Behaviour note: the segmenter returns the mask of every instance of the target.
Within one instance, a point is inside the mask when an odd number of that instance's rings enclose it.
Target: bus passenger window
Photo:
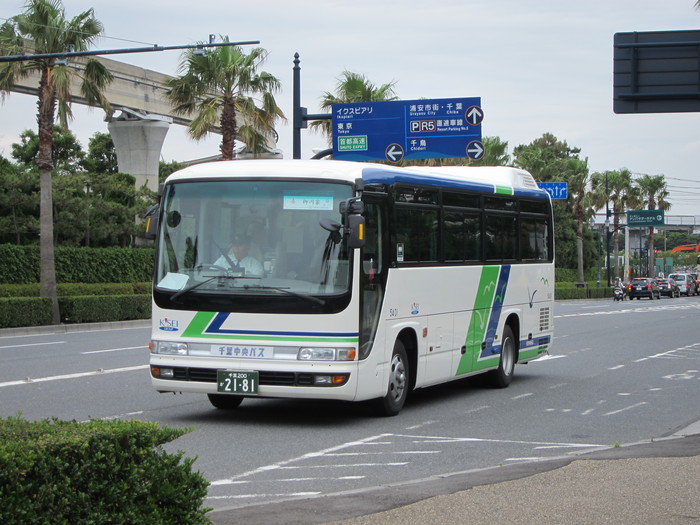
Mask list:
[[[396,241],[404,246],[404,262],[437,262],[438,216],[437,211],[406,207],[407,208],[397,208],[396,215]]]

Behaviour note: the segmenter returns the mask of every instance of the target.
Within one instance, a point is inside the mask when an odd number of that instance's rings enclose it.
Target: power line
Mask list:
[[[155,46],[156,44],[123,38],[118,37],[114,37],[107,35],[102,34],[100,35],[93,35],[89,33],[82,32],[75,30],[71,30],[69,31],[75,34],[79,34],[91,36],[98,36],[100,38],[125,42],[137,44],[147,45],[151,45]],[[58,27],[39,24],[34,23],[33,25],[36,27],[42,27],[48,29],[61,29],[65,30],[65,28],[58,28]],[[14,24],[14,20],[7,18],[0,17],[0,20]]]

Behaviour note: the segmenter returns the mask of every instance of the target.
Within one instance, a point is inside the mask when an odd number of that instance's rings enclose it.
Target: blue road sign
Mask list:
[[[568,182],[537,182],[538,187],[548,192],[552,199],[568,199]]]
[[[333,158],[337,160],[369,161],[374,160],[387,160],[391,162],[414,159],[460,157],[481,158],[484,153],[481,131],[481,126],[484,116],[479,97],[463,98],[334,104],[332,108]]]
[[[545,191],[554,199],[569,199],[569,187],[567,182],[538,182],[537,185],[538,186]]]

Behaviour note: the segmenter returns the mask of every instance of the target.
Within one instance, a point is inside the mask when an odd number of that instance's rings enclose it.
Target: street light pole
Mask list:
[[[597,276],[596,287],[599,288],[601,287],[601,240],[600,229],[596,226],[594,217],[591,217],[590,224],[591,230],[595,232],[596,236],[597,252]]]
[[[606,256],[607,278],[607,286],[610,287],[611,286],[610,263],[610,220],[611,212],[609,208],[609,195],[608,174],[606,170],[605,175],[606,211],[605,227],[606,237]]]

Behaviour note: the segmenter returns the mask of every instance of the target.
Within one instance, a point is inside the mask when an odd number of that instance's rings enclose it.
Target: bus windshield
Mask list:
[[[277,180],[206,180],[173,183],[166,185],[157,254],[155,290],[161,298],[166,297],[171,303],[198,301],[199,309],[221,308],[221,297],[281,297],[323,303],[323,297],[346,293],[351,285],[348,252],[338,229],[327,226],[342,223],[338,203],[353,196],[351,185],[347,184]]]

